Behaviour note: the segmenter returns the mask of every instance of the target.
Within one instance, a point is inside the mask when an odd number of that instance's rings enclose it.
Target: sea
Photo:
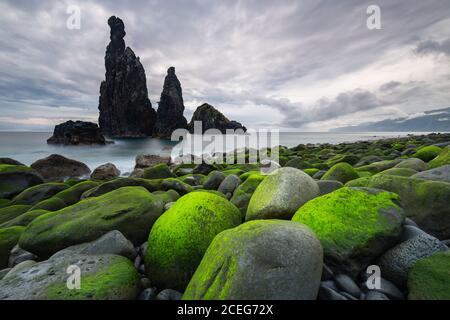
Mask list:
[[[175,141],[148,138],[132,139],[113,139],[114,143],[103,146],[75,146],[47,145],[46,140],[53,134],[49,132],[0,132],[0,157],[9,157],[30,166],[36,160],[44,158],[52,154],[59,154],[85,163],[92,170],[98,166],[109,162],[115,164],[123,174],[131,172],[134,168],[136,156],[142,154],[151,154],[176,157],[184,146]],[[346,142],[366,141],[405,136],[409,134],[419,135],[428,133],[422,132],[377,132],[355,133],[303,132],[281,132],[272,139],[269,133],[269,146],[281,145],[288,147],[292,147],[302,144],[313,143],[311,144],[324,143],[336,144]],[[216,145],[215,152],[228,151],[246,146],[238,137],[233,148],[223,146],[223,151]],[[192,154],[201,155],[203,150],[197,146],[191,148]]]

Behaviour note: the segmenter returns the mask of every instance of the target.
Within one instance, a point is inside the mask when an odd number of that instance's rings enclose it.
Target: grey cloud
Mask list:
[[[440,42],[432,40],[423,41],[419,43],[415,50],[416,53],[424,55],[427,54],[444,54],[448,56],[450,56],[450,39],[447,39],[447,40]]]

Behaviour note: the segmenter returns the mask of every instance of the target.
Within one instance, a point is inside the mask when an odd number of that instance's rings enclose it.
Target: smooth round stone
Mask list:
[[[339,274],[335,276],[335,282],[337,286],[340,290],[348,293],[354,297],[359,297],[361,293],[361,291],[357,284],[353,281],[353,279],[346,275],[342,274]]]
[[[325,264],[324,263],[323,267],[321,280],[323,281],[332,280],[334,276],[334,274],[332,270]]]
[[[339,290],[334,281],[330,280],[326,281],[322,281],[320,285],[324,287],[328,287],[328,288],[332,289],[337,292],[338,290],[339,292]]]
[[[365,300],[389,300],[389,298],[384,294],[378,291],[371,290],[373,291],[369,291],[365,296]]]
[[[409,225],[404,225],[403,228],[399,243],[400,242],[403,242],[414,238],[418,236],[426,234],[426,232],[425,232],[419,228]]]
[[[380,289],[369,289],[366,282],[362,283],[361,288],[364,292],[376,291],[380,292],[384,294],[391,299],[396,300],[403,300],[405,299],[405,295],[391,282],[381,277],[380,282]]]
[[[156,296],[156,300],[181,300],[182,296],[183,295],[179,292],[175,290],[170,289],[166,289],[162,291]]]
[[[138,300],[155,300],[155,299],[157,296],[157,288],[155,287],[151,287],[153,288],[147,288],[141,292],[138,298]]]
[[[404,225],[408,225],[413,226],[418,228],[417,222],[416,224],[412,219],[408,218],[405,218],[404,223]]]
[[[342,291],[341,291],[338,293],[345,297],[349,300],[360,300],[356,298],[350,294],[346,292]]]
[[[320,300],[338,300],[336,301],[343,300],[348,300],[348,298],[342,295],[336,291],[328,287],[324,286],[321,285],[319,289],[318,298]]]

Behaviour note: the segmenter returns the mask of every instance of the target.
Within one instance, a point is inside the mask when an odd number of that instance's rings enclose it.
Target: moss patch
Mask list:
[[[429,165],[429,169],[431,169],[439,167],[450,164],[450,147],[446,147],[437,157],[430,161]]]
[[[14,226],[16,227],[12,227],[0,229],[0,269],[6,268],[8,265],[9,255],[12,248],[17,244],[18,240],[24,229],[24,227]]]
[[[167,211],[160,217],[154,225],[149,235],[147,251],[145,257],[146,271],[158,287],[175,289],[183,291],[202,258],[205,251],[214,237],[222,231],[239,225],[241,219],[239,211],[233,204],[223,198],[207,192],[193,192],[182,197]]]
[[[331,168],[322,176],[321,180],[333,180],[341,182],[345,184],[346,182],[359,178],[358,174],[352,166],[347,163],[343,162],[344,163],[339,163],[335,165]]]
[[[443,150],[439,147],[435,146],[429,146],[419,149],[414,155],[414,157],[418,158],[426,162],[428,162],[432,160],[438,156],[442,151]]]
[[[14,205],[4,208],[0,209],[0,225],[6,222],[19,216],[27,211],[32,207],[28,205]]]
[[[408,278],[409,300],[450,300],[450,251],[444,252],[435,254],[430,257],[420,260],[416,263],[409,273]]]

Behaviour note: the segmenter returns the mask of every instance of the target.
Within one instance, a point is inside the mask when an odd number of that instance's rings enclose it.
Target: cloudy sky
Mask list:
[[[88,1],[0,0],[0,131],[27,130],[51,131],[55,124],[70,119],[97,121],[99,86],[104,77],[104,53],[109,40],[108,16],[115,15],[123,18],[127,34],[124,40],[140,58],[146,71],[150,100],[156,109],[167,68],[174,65],[182,85],[188,121],[197,106],[205,102],[212,104],[228,116],[252,128],[263,127],[293,128],[303,131],[325,131],[331,128],[364,122],[419,114],[424,111],[450,106],[450,6],[448,0],[321,0],[254,0],[228,1],[196,0]],[[370,4],[381,7],[381,30],[368,30],[366,9]],[[81,11],[81,29],[67,29],[67,7],[77,5]]]

